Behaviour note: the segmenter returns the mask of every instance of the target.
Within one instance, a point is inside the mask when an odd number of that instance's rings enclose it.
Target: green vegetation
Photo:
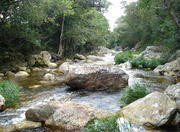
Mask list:
[[[4,97],[6,102],[5,101],[6,107],[8,107],[13,106],[17,104],[18,104],[19,100],[19,95],[20,87],[13,82],[9,81],[0,81],[0,94]]]
[[[30,1],[16,0],[1,0],[0,3],[0,51],[1,49],[0,58],[0,63],[4,63],[12,61],[16,59],[23,58],[20,60],[26,60],[29,54],[43,50],[48,50],[57,53],[60,51],[59,56],[66,57],[74,55],[76,53],[83,53],[91,51],[95,49],[101,45],[105,45],[108,43],[107,39],[109,32],[109,26],[107,21],[103,15],[103,12],[107,10],[109,3],[105,0],[78,0],[74,1],[68,0],[35,0]]]
[[[89,122],[85,128],[85,132],[119,132],[119,130],[117,122],[118,116],[116,115],[112,115],[112,116],[104,118],[96,119],[92,120],[94,121]]]
[[[114,59],[116,64],[120,64],[132,59],[133,57],[132,52],[128,51],[123,51],[125,52],[118,53],[115,57]]]
[[[139,51],[124,51],[119,53],[115,56],[115,58],[114,59],[116,64],[120,64],[125,62],[129,60],[129,61],[133,59],[133,55],[135,54],[139,54],[141,52]]]
[[[160,45],[166,47],[165,52],[172,52],[178,49],[180,49],[179,41],[180,41],[180,9],[179,11],[180,5],[180,1],[176,0],[172,1],[168,0],[161,1],[163,0],[139,0],[136,2],[132,3],[128,5],[124,2],[125,11],[126,15],[121,17],[116,21],[117,25],[113,32],[111,34],[111,46],[109,47],[121,46],[125,48],[126,47],[131,48],[135,47],[136,44],[139,44],[141,48],[146,48],[146,46],[151,45],[155,45],[159,46]]]
[[[129,104],[137,100],[138,99],[142,98],[149,94],[150,92],[148,91],[146,86],[144,85],[138,84],[138,83],[132,86],[133,87],[128,86],[124,89],[123,89],[122,93],[122,97],[119,99],[122,101],[126,104]]]
[[[164,64],[164,60],[160,59],[156,59],[154,58],[150,60],[145,59],[143,56],[140,56],[140,57],[132,59],[131,62],[133,68],[147,68],[154,69],[159,65]]]

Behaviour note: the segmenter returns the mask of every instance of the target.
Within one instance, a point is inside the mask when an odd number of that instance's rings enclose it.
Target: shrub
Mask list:
[[[148,91],[146,86],[145,85],[141,85],[137,83],[138,84],[133,85],[132,87],[128,86],[124,89],[123,89],[122,93],[122,97],[119,99],[122,101],[126,104],[130,104],[130,103],[135,101],[136,100],[140,98],[142,98],[149,94],[150,92]]]
[[[116,64],[120,64],[132,59],[133,57],[133,56],[132,52],[128,51],[123,51],[125,52],[118,53],[115,57],[114,59]]]
[[[89,122],[85,128],[85,132],[119,132],[119,130],[117,122],[118,117],[117,115],[113,115],[111,116],[106,118],[94,119],[93,121]]]
[[[137,58],[131,60],[131,63],[133,68],[142,68],[140,67],[145,68],[149,68],[154,69],[159,65],[164,64],[164,61],[162,59],[158,59],[154,58],[150,60],[145,59],[143,56],[141,56]]]
[[[19,101],[19,95],[20,87],[13,82],[9,81],[0,81],[0,93],[5,99],[6,107],[12,106],[16,105]]]

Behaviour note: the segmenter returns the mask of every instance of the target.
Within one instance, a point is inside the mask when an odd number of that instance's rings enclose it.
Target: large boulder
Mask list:
[[[26,113],[26,119],[27,119],[31,121],[41,122],[45,122],[45,126],[51,129],[66,130],[74,130],[82,128],[90,121],[96,117],[103,116],[107,116],[111,113],[105,111],[96,109],[86,104],[73,102],[71,101],[66,101],[61,102],[52,102],[46,105],[37,106],[28,110]]]
[[[24,71],[20,71],[16,73],[15,76],[16,77],[28,77],[30,75],[26,72]]]
[[[170,123],[176,112],[176,103],[172,100],[166,95],[162,93],[158,92],[153,92],[145,97],[134,102],[125,107],[119,111],[119,114],[124,117],[131,121],[133,124],[140,125],[144,125],[148,127],[158,127],[164,125],[171,125],[168,123]]]
[[[43,51],[38,55],[32,55],[29,60],[30,67],[31,66],[48,66],[50,68],[56,68],[57,66],[57,64],[56,63],[52,63],[51,60],[51,54],[47,51]]]
[[[175,60],[171,62],[167,63],[164,65],[159,65],[156,69],[155,67],[154,71],[159,73],[163,75],[169,76],[173,76],[180,77],[180,57]]]
[[[5,100],[3,96],[1,94],[0,97],[0,112],[4,110],[5,108]]]
[[[26,115],[26,119],[30,121],[40,122],[44,122],[56,111],[59,106],[55,103],[49,103],[47,104],[43,104],[38,106],[34,106],[34,107],[28,109],[25,114]]]
[[[175,117],[173,121],[172,120],[173,125],[177,125],[180,124],[180,82],[174,85],[172,85],[167,88],[164,93],[170,97],[170,98],[176,102],[176,105],[178,110]]]
[[[144,50],[146,51],[143,51],[140,55],[140,56],[144,56],[145,59],[149,59],[149,60],[153,58],[159,59],[160,57],[161,59],[162,53],[162,48],[157,46],[149,46]]]
[[[76,64],[72,65],[68,68],[69,72],[68,72],[66,77],[67,83],[71,88],[75,90],[77,89],[96,90],[102,90],[107,89],[105,90],[113,91],[126,86],[128,82],[128,75],[117,66],[109,65],[97,65],[91,64],[93,65],[88,64],[78,65],[80,64]]]
[[[177,106],[177,107],[180,111],[180,82],[174,85],[169,86],[165,91],[165,94],[169,96],[170,98],[176,102]]]

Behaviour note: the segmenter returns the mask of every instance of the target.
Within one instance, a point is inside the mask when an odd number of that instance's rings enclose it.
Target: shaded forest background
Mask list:
[[[130,49],[134,47],[138,44],[142,49],[149,45],[160,45],[165,47],[167,56],[175,51],[175,50],[180,49],[180,26],[179,22],[180,14],[180,1],[176,0],[140,0],[137,2],[128,5],[124,3],[125,11],[126,15],[117,19],[117,26],[113,32],[109,31],[109,27],[107,19],[102,15],[107,10],[110,3],[105,0],[0,0],[0,60],[1,64],[15,60],[26,60],[30,54],[39,52],[43,50],[47,50],[51,52],[58,53],[59,47],[62,49],[62,53],[61,57],[68,57],[72,56],[76,53],[81,53],[83,54],[92,51],[101,45],[113,48],[117,46],[121,46],[124,48],[128,47]]]

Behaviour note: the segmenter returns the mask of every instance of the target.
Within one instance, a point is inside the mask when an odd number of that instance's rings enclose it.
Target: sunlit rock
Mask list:
[[[82,55],[78,54],[75,54],[74,59],[82,60],[86,60],[86,57]]]
[[[44,75],[44,79],[48,81],[52,81],[55,80],[55,76],[52,74],[48,73]]]
[[[24,71],[20,71],[16,73],[15,76],[16,77],[28,77],[30,75],[26,72]]]
[[[11,72],[12,71],[7,71],[5,74],[7,77],[8,78],[10,79],[15,77],[15,73]]]
[[[140,56],[144,56],[145,59],[150,59],[154,58],[158,59],[161,58],[162,54],[162,48],[158,46],[146,46],[148,47],[144,50],[146,51],[143,51],[140,55]]]
[[[5,108],[5,100],[3,96],[1,94],[0,97],[0,112],[4,110]]]
[[[110,113],[106,111],[96,109],[86,104],[82,103],[78,103],[70,101],[64,101],[60,102],[50,102],[50,103],[37,106],[35,106],[26,111],[26,119],[31,121],[40,122],[45,122],[45,126],[51,129],[67,130],[71,130],[83,128],[88,122],[96,117],[105,116],[109,115]]]
[[[106,116],[110,113],[105,111],[96,109],[86,104],[73,102],[69,101],[65,102],[63,102],[52,116],[45,122],[46,127],[48,127],[52,129],[67,130],[77,130],[85,127],[86,124],[90,121],[96,117],[105,116]]]
[[[173,121],[172,122],[173,125],[177,125],[180,124],[180,82],[174,85],[169,86],[165,91],[165,94],[169,96],[170,98],[176,102],[177,108],[178,110],[176,115]]]
[[[134,102],[125,107],[119,111],[119,114],[127,119],[134,124],[139,125],[144,125],[148,127],[158,127],[164,125],[169,125],[172,117],[174,117],[174,115],[176,112],[176,103],[172,100],[166,95],[159,92],[153,92],[145,97]]]
[[[154,71],[167,76],[173,76],[180,77],[180,57],[175,60],[171,62],[167,63],[164,65],[159,65],[156,69],[155,67]]]

